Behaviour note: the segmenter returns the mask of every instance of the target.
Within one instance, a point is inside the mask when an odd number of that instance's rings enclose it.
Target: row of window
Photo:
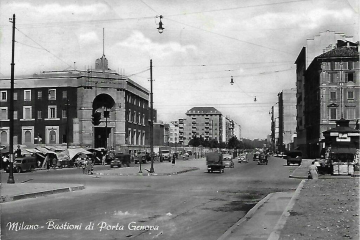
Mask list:
[[[48,92],[48,100],[56,100],[56,89],[49,89]],[[24,101],[31,101],[32,99],[31,90],[24,90]],[[5,89],[4,91],[0,91],[0,101],[7,101],[8,99],[8,93]],[[39,99],[39,100],[43,99],[43,91],[39,90],[41,91],[37,91],[37,99]],[[62,97],[63,99],[67,99],[67,91],[65,90],[63,91],[62,92]],[[14,92],[14,100],[18,100],[18,93],[16,92]]]
[[[129,93],[126,97],[126,99],[127,103],[131,103],[136,106],[138,106],[144,108],[144,109],[148,107],[147,105],[147,101],[144,100],[140,98],[134,97],[136,96],[131,96]]]
[[[344,79],[341,79],[341,73],[339,72],[325,72],[325,81],[331,83],[335,83],[344,82],[346,83],[351,82],[355,83],[355,78],[356,80],[355,73],[353,72],[345,72],[343,76]]]
[[[322,69],[325,70],[353,70],[356,66],[357,62],[354,62],[351,61],[347,62],[322,62]]]
[[[134,145],[145,145],[145,131],[142,131],[129,128],[128,130],[127,143],[127,144]]]
[[[145,125],[145,114],[141,114],[139,111],[138,113],[135,111],[132,112],[131,110],[127,111],[126,112],[126,120],[129,122],[136,123],[140,124]]]
[[[22,119],[25,120],[32,120],[34,119],[32,115],[32,106],[23,106],[23,110],[22,112],[23,114]],[[47,118],[45,119],[51,119],[58,120],[57,111],[57,106],[48,106]],[[6,107],[0,107],[0,119],[5,120],[9,119],[8,118],[8,108]],[[37,119],[43,119],[43,112],[41,111],[37,111]],[[62,110],[62,118],[67,118],[67,112],[66,110]],[[14,119],[18,119],[19,118],[18,113],[18,111],[14,111]]]
[[[331,91],[330,94],[330,100],[331,100],[333,101],[337,99],[337,92],[333,91]],[[347,91],[347,99],[350,100],[354,100],[354,92],[352,91]]]
[[[345,111],[345,116],[343,116],[344,118],[349,120],[353,120],[359,117],[360,116],[356,117],[356,109],[354,108],[347,108]],[[336,120],[340,119],[339,112],[338,108],[329,108],[329,120]]]
[[[60,139],[59,126],[45,126],[45,139],[43,139],[39,135],[37,136],[35,135],[34,126],[22,126],[21,129],[21,141],[19,141],[19,136],[15,135],[13,136],[14,140],[14,144],[32,144],[36,143],[55,144],[59,144]],[[5,145],[9,144],[10,138],[9,128],[5,127],[6,128],[0,128],[0,142],[4,145]],[[67,135],[63,135],[62,139],[64,143]]]

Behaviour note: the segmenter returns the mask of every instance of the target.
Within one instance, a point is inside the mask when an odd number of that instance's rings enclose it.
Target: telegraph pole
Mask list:
[[[67,150],[69,147],[69,100],[67,97],[66,110],[66,114],[67,118],[66,123],[66,136]]]
[[[154,169],[153,165],[154,161],[153,156],[153,90],[152,81],[153,83],[152,74],[152,58],[150,61],[150,119],[151,117],[150,124],[150,145],[151,153],[150,151],[151,157],[151,164],[150,173],[154,173]]]
[[[13,18],[9,21],[13,23],[12,36],[12,53],[11,74],[11,79],[10,96],[9,100],[10,100],[9,116],[10,120],[10,133],[9,150],[10,158],[9,173],[9,177],[7,183],[10,184],[14,184],[15,182],[13,172],[13,164],[14,160],[13,147],[14,124],[14,73],[14,67],[15,63],[14,62],[15,42],[15,14],[13,14]]]

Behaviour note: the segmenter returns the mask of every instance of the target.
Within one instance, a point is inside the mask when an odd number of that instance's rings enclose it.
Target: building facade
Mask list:
[[[14,100],[14,144],[32,145],[32,144],[65,145],[92,147],[113,147],[117,149],[130,146],[139,146],[148,144],[145,140],[149,134],[149,91],[132,80],[109,69],[107,59],[103,56],[96,60],[95,69],[82,70],[45,71],[41,73],[15,79]],[[9,128],[10,83],[10,79],[0,79],[0,145],[8,145],[10,141]],[[101,117],[98,125],[93,123],[94,113],[99,113]]]
[[[336,44],[338,40],[352,41],[352,37],[346,35],[342,33],[338,33],[331,31],[325,31],[316,36],[312,39],[307,39],[306,46],[302,48],[295,62],[296,66],[296,87],[297,91],[296,94],[297,124],[296,143],[295,147],[299,149],[303,152],[304,157],[307,157],[308,150],[307,149],[308,146],[307,141],[307,134],[305,126],[305,112],[307,111],[305,108],[305,72],[312,61],[317,56],[323,53],[332,49]]]
[[[358,49],[359,43],[354,43],[347,41],[338,41],[335,48],[316,57],[305,72],[305,110],[305,126],[307,134],[308,153],[309,157],[319,157],[321,149],[324,147],[324,141],[323,132],[335,127],[337,120],[344,119],[349,121],[349,126],[353,128],[360,117],[360,102],[359,98],[360,94],[359,71],[359,56]]]

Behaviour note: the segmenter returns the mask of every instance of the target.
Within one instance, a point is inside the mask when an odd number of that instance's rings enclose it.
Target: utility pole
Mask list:
[[[340,62],[340,83],[339,81],[340,89],[340,106],[341,118],[344,118],[344,109],[343,102],[344,104],[343,89],[343,84],[344,84],[342,80],[342,72],[343,62]]]
[[[14,124],[14,67],[15,63],[14,62],[15,42],[15,14],[13,14],[13,18],[9,21],[13,23],[12,36],[12,57],[11,70],[10,99],[9,97],[10,103],[9,113],[10,121],[10,133],[9,150],[10,158],[9,173],[9,177],[7,181],[8,184],[14,184],[15,182],[13,172],[13,164],[14,160],[13,147]]]
[[[152,58],[150,61],[150,119],[151,117],[150,124],[150,148],[151,160],[151,164],[150,173],[154,173],[154,169],[153,165],[154,161],[153,156],[153,90],[152,81],[153,83],[152,74]]]
[[[67,150],[69,147],[69,101],[67,97],[66,110],[66,115],[67,119],[65,120],[67,121],[66,126],[66,136]]]

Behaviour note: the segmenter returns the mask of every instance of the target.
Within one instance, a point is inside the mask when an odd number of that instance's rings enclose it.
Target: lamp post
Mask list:
[[[12,36],[12,57],[11,70],[10,99],[10,106],[9,110],[10,124],[10,132],[9,151],[10,157],[9,162],[10,160],[9,171],[9,176],[7,182],[9,184],[14,184],[15,182],[13,172],[13,164],[14,160],[13,147],[14,124],[14,72],[14,65],[15,65],[14,61],[15,41],[15,14],[13,14],[13,18],[9,21],[13,23]]]
[[[66,118],[67,116],[66,123],[66,136],[67,150],[69,147],[69,99],[67,99],[66,108]]]
[[[154,169],[153,165],[154,161],[153,156],[153,88],[152,81],[153,83],[152,74],[152,58],[150,61],[150,148],[151,160],[151,164],[150,173],[154,173]]]

